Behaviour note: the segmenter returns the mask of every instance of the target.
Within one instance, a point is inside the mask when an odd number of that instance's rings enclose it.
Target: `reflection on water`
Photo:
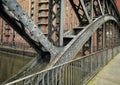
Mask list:
[[[0,51],[0,83],[6,80],[12,76],[19,71],[22,67],[28,63],[31,59],[30,57],[19,56],[13,55],[6,53],[1,53]]]

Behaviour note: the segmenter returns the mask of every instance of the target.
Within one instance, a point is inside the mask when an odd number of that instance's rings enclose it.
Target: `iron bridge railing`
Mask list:
[[[63,64],[58,65],[51,68],[49,68],[40,72],[30,75],[20,79],[14,81],[6,84],[7,85],[82,85],[84,84],[91,78],[104,66],[115,56],[120,52],[120,46],[116,47],[110,49],[106,49],[99,51],[93,53],[87,56],[81,57],[78,58],[70,61]]]

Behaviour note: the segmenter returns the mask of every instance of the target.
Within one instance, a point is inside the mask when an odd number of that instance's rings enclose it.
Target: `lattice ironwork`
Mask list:
[[[60,29],[61,21],[60,23],[61,19],[61,0],[49,0],[49,16],[48,29],[48,39],[52,42],[53,42],[54,45],[59,46],[60,42],[60,36],[61,38],[60,33]]]
[[[84,44],[83,49],[83,57],[85,55],[89,55],[91,52],[91,36],[88,41]]]
[[[114,46],[117,46],[119,44],[119,40],[120,36],[119,33],[120,35],[119,30],[117,27],[118,26],[113,26],[115,27],[114,30],[114,38],[113,36],[114,42]]]
[[[110,26],[108,21],[105,25],[106,29],[105,28],[105,33],[106,39],[105,40],[106,46],[104,47],[109,48],[110,43],[109,42],[110,38],[109,37],[109,26]]]
[[[102,8],[100,2],[100,0],[93,0],[93,6],[95,13],[96,16],[102,15]]]
[[[97,50],[102,50],[103,48],[103,26],[100,26],[97,30]]]
[[[111,21],[110,24],[110,29],[109,27],[110,31],[109,34],[110,32],[110,47],[112,48],[114,45],[114,31],[113,30],[115,29],[114,24],[115,23]]]
[[[83,0],[76,0],[78,1],[74,0],[76,1],[72,0],[69,0],[76,14],[81,26],[87,25],[90,21],[90,17],[89,16],[86,8],[85,7]]]

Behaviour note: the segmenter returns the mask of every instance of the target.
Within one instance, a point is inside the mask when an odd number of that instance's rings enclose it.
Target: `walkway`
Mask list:
[[[106,65],[93,79],[86,85],[120,85],[120,54],[119,54],[109,63],[107,64],[109,65]]]

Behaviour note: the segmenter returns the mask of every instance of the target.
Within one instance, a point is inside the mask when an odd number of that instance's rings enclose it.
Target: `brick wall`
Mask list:
[[[14,43],[12,42],[21,43],[27,43],[21,38],[22,37],[18,35],[6,22],[1,19],[0,20],[0,42],[3,43]],[[30,8],[31,4],[31,0],[17,0],[23,8],[28,14],[30,16],[31,9]],[[1,37],[3,39],[1,42]],[[2,22],[3,22],[3,23],[2,24]]]
[[[120,0],[115,0],[116,5],[119,11],[120,14]]]

